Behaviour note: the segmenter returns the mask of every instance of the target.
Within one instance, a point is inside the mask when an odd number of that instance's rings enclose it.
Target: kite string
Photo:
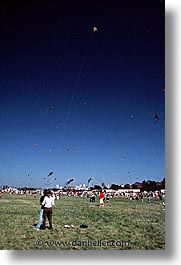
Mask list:
[[[92,33],[90,38],[85,52],[84,55],[80,68],[78,74],[75,84],[70,101],[68,110],[65,121],[63,128],[62,134],[58,151],[57,160],[56,159],[55,173],[57,170],[58,164],[60,160],[61,151],[67,126],[69,119],[72,107],[72,106],[75,96],[77,88],[81,75],[83,69],[85,64],[88,53],[92,39],[93,39],[93,35]]]

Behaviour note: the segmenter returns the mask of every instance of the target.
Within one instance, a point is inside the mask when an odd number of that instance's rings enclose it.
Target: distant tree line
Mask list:
[[[162,178],[164,179],[160,182],[149,180],[144,180],[141,184],[140,182],[136,182],[132,184],[119,185],[117,184],[111,184],[110,189],[116,190],[121,189],[140,189],[141,192],[146,191],[154,191],[158,190],[165,189],[165,178]],[[103,183],[102,182],[102,186],[98,185],[96,185],[91,189],[100,189],[102,188],[107,189],[106,185]]]
[[[128,183],[124,185],[115,184],[111,184],[110,189],[116,190],[121,189],[140,189],[141,192],[146,191],[154,191],[158,190],[165,189],[165,178],[163,178],[163,180],[159,182],[150,180],[144,180],[141,184],[140,182],[136,182],[132,184],[128,184]],[[96,189],[97,190],[103,189],[107,189],[107,187],[105,183],[100,184],[102,185],[95,185],[92,187],[90,187],[90,190]],[[24,187],[20,189],[25,191],[28,190],[36,190],[36,189],[32,187],[33,188]],[[2,189],[7,189],[9,188],[8,185],[4,185],[3,187],[2,185]]]

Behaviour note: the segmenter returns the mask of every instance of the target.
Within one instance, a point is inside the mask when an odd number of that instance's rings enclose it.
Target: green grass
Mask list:
[[[53,210],[53,223],[55,227],[53,231],[47,229],[36,231],[33,226],[38,222],[39,214],[39,195],[35,201],[32,195],[10,195],[6,194],[0,201],[1,216],[0,221],[1,236],[0,237],[0,249],[9,250],[7,249],[41,250],[80,249],[96,249],[94,250],[102,249],[143,250],[147,249],[154,250],[165,249],[165,213],[162,206],[157,200],[155,204],[148,204],[145,200],[144,202],[132,201],[122,198],[112,198],[110,202],[105,204],[105,207],[98,207],[99,202],[98,198],[96,203],[90,203],[88,198],[70,197],[61,197],[60,200],[56,200]],[[64,228],[64,224],[74,225],[74,228]],[[80,228],[80,224],[86,224],[89,228]]]

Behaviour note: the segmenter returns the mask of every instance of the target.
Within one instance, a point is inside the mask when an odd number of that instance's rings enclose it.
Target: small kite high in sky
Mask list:
[[[53,173],[54,172],[49,172],[48,176],[47,177],[51,176]]]
[[[67,152],[71,150],[68,146],[66,149]]]
[[[159,116],[157,112],[154,112],[154,118],[156,124],[159,120]]]
[[[49,110],[49,112],[55,109],[55,105],[50,105],[49,108],[48,112]]]

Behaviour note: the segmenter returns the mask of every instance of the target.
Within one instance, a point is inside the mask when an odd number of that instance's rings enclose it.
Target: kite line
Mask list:
[[[59,147],[58,150],[57,161],[56,159],[55,173],[57,170],[58,164],[60,160],[61,151],[63,142],[67,127],[70,116],[71,111],[75,96],[77,88],[82,72],[83,69],[86,61],[87,57],[91,42],[92,42],[94,35],[94,33],[93,32],[97,31],[97,27],[93,27],[93,31],[91,34],[90,38],[87,45],[83,58],[78,74],[74,87],[70,101],[67,113],[64,124],[62,134],[60,141]]]

